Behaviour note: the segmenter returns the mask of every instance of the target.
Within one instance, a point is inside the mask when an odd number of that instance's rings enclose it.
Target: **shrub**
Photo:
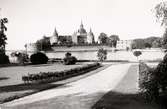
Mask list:
[[[0,53],[0,64],[6,64],[11,63],[9,61],[9,57],[6,55],[4,54],[6,53]]]
[[[97,53],[97,56],[100,61],[103,61],[107,59],[107,50],[106,50],[102,48],[100,48]]]
[[[92,63],[94,64],[89,64],[82,67],[75,68],[68,70],[56,72],[42,72],[35,74],[28,74],[27,76],[23,76],[22,79],[24,82],[25,83],[42,83],[55,81],[63,79],[77,75],[85,73],[97,68],[101,66],[100,65],[99,63]]]
[[[157,78],[160,89],[160,91],[161,89],[164,93],[167,87],[167,55],[165,55],[163,59],[158,65],[156,69],[156,76],[159,78]]]
[[[155,101],[157,100],[159,95],[158,88],[157,79],[155,73],[156,75],[155,70],[154,68],[150,68],[144,63],[140,63],[139,66],[139,85],[140,91],[144,93],[145,94],[145,98],[150,101]]]
[[[76,64],[77,60],[76,57],[72,56],[70,57],[65,57],[63,60],[65,65],[71,65]]]
[[[33,53],[30,57],[30,60],[32,64],[46,64],[48,62],[48,58],[44,53],[38,52],[34,54]]]
[[[63,60],[64,64],[67,65],[71,65],[76,64],[77,60],[77,58],[73,56],[70,55],[72,54],[68,52],[65,54],[65,58]]]
[[[140,51],[135,51],[134,50],[133,55],[137,57],[137,61],[138,60],[138,56],[139,56],[143,53]]]
[[[16,62],[20,64],[24,64],[24,63],[29,61],[29,59],[28,54],[21,52],[20,52],[14,51],[16,52],[12,52],[11,55],[10,53],[11,57],[17,57],[17,58]]]

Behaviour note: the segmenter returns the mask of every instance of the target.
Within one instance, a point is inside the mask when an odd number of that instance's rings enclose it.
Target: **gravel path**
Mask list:
[[[52,89],[34,94],[14,101],[3,104],[2,107],[6,107],[14,109],[30,109],[28,108],[35,109],[61,109],[89,109],[95,103],[106,93],[111,90],[115,88],[118,84],[125,76],[131,64],[120,64],[118,65],[113,65],[101,71],[100,72],[90,76],[74,82],[70,83],[58,88]]]

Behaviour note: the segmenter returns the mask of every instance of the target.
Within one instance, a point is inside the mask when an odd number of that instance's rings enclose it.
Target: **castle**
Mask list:
[[[71,35],[65,35],[67,36],[63,35],[58,35],[58,33],[56,29],[54,31],[53,36],[50,37],[50,41],[51,45],[58,44],[60,44],[64,38],[67,42],[72,42],[74,44],[91,44],[95,43],[94,36],[94,35],[91,29],[90,30],[87,34],[86,30],[84,28],[83,23],[82,25],[82,21],[80,27],[80,28]]]

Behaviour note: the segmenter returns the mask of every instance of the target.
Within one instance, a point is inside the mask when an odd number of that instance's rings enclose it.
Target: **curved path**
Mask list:
[[[56,88],[44,91],[28,96],[18,99],[1,105],[4,107],[19,109],[25,109],[29,108],[38,109],[42,108],[43,109],[50,109],[54,108],[61,109],[87,109],[89,108],[96,102],[106,93],[111,90],[114,89],[126,74],[131,64],[129,63],[130,64],[125,64],[113,65],[95,74],[82,79],[65,85],[58,88]]]

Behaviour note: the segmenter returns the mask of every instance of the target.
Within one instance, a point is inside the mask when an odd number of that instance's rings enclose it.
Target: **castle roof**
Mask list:
[[[56,28],[55,29],[53,35],[54,36],[58,36],[58,34]]]
[[[81,21],[80,29],[77,31],[81,34],[87,34],[86,30],[85,30],[82,22]]]

